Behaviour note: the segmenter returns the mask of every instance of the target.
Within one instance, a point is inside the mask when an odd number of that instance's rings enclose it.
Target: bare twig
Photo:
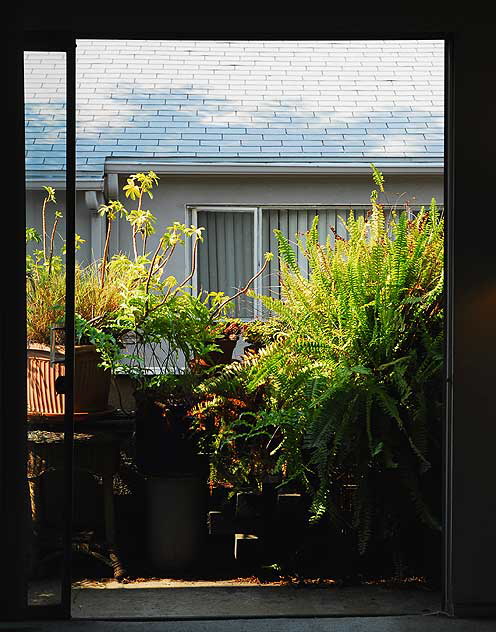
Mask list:
[[[50,276],[51,272],[52,262],[53,256],[54,240],[56,232],[56,228],[58,223],[59,217],[56,217],[53,226],[50,239],[50,245],[49,260],[48,273]]]
[[[45,263],[46,261],[46,239],[47,235],[46,230],[46,205],[47,203],[49,198],[45,197],[43,201],[42,210],[42,225],[43,247],[43,252]]]
[[[104,287],[105,275],[108,255],[110,238],[112,222],[109,216],[107,219],[107,228],[106,237],[103,255],[101,268],[101,272],[100,285],[102,289]]]
[[[251,277],[251,278],[244,287],[231,297],[229,297],[220,303],[218,307],[212,313],[209,320],[212,321],[222,310],[228,303],[236,299],[242,294],[246,294],[251,284],[264,272],[267,267],[269,263],[270,259],[267,258],[264,263],[264,264],[256,274]]]

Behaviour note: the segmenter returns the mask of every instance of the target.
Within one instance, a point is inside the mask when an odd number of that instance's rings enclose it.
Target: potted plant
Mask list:
[[[147,546],[150,561],[157,570],[162,572],[186,568],[198,558],[203,540],[207,470],[205,460],[199,453],[195,437],[191,434],[189,410],[195,400],[195,385],[203,379],[204,367],[197,360],[219,350],[214,340],[222,326],[210,316],[217,297],[192,295],[188,286],[191,271],[181,283],[169,276],[162,281],[164,266],[159,268],[169,255],[171,249],[188,237],[194,240],[193,253],[201,237],[201,231],[175,223],[162,237],[164,247],[158,255],[134,264],[118,257],[109,262],[109,269],[120,266],[143,265],[143,281],[128,285],[116,320],[127,337],[128,347],[120,355],[120,369],[132,378],[136,386],[136,461],[138,468],[146,478],[147,512]],[[193,255],[192,271],[197,260]]]
[[[145,197],[153,197],[152,190],[159,178],[151,171],[130,175],[124,188],[125,196],[136,203],[135,210],[127,210],[121,202],[114,200],[100,208],[107,221],[107,234],[101,268],[102,280],[117,274],[126,279],[121,290],[121,301],[108,328],[115,338],[126,343],[118,356],[113,358],[113,370],[128,374],[136,384],[136,462],[146,481],[148,504],[148,547],[150,559],[157,570],[163,571],[187,567],[198,555],[205,523],[203,496],[207,488],[207,471],[205,458],[200,454],[189,411],[195,402],[197,385],[216,369],[216,365],[229,361],[241,330],[241,323],[227,320],[226,314],[231,302],[242,293],[247,293],[251,284],[265,269],[271,257],[267,254],[264,266],[232,297],[216,292],[194,294],[190,283],[196,270],[198,245],[203,239],[203,229],[174,222],[164,230],[152,252],[147,252],[149,236],[156,233],[156,217],[148,210],[142,210]],[[108,258],[108,245],[113,223],[119,217],[126,219],[131,227],[133,256],[121,254]],[[191,263],[182,281],[167,273],[167,266],[173,254],[191,239]]]
[[[227,364],[232,361],[233,353],[242,332],[242,325],[240,321],[236,319],[221,322],[220,333],[215,339],[215,344],[219,347],[220,351],[213,351],[209,354],[208,358],[212,366],[213,365]]]
[[[59,254],[55,254],[55,240],[60,238],[56,230],[62,213],[55,211],[52,227],[48,232],[46,218],[48,205],[56,202],[54,188],[44,186],[46,193],[42,208],[42,236],[33,227],[26,230],[26,243],[32,242],[43,244],[27,256],[27,335],[28,417],[33,418],[61,419],[64,414],[64,398],[60,393],[59,384],[65,373],[63,324],[65,316],[65,244],[63,243]],[[103,357],[111,358],[116,348],[116,342],[105,329],[105,323],[121,302],[118,278],[109,279],[103,288],[99,281],[98,263],[83,267],[77,264],[75,284],[76,292],[75,301],[76,321],[74,405],[76,418],[84,418],[108,412],[108,399],[111,375],[109,370],[101,366]],[[85,241],[76,234],[76,249]]]
[[[398,574],[404,573],[403,559],[417,566],[418,558],[411,546],[429,530],[437,540],[439,532],[439,482],[443,345],[443,280],[444,220],[434,201],[413,216],[408,207],[392,211],[390,220],[377,198],[384,191],[382,174],[372,167],[377,190],[372,191],[370,212],[364,217],[356,217],[352,210],[342,222],[346,238],[335,235],[335,239],[319,243],[318,215],[305,235],[296,235],[296,248],[306,262],[301,268],[290,240],[279,231],[275,231],[279,247],[281,298],[264,297],[261,302],[279,319],[283,334],[261,352],[244,360],[249,395],[264,387],[267,394],[263,407],[253,413],[240,412],[232,422],[223,414],[222,421],[226,427],[216,445],[219,458],[239,442],[266,438],[265,451],[277,457],[277,471],[310,494],[311,523],[329,520],[336,532],[345,533],[365,564],[365,555],[377,555],[382,564],[387,558]],[[224,368],[224,388],[232,389],[234,364]],[[217,376],[213,385],[218,388],[220,380]]]
[[[151,212],[142,210],[144,197],[152,197],[152,189],[159,179],[153,172],[130,175],[124,188],[125,196],[136,202],[135,210],[127,210],[120,201],[112,201],[100,208],[107,221],[107,232],[102,265],[102,277],[120,275],[128,280],[123,285],[120,307],[114,315],[111,331],[123,344],[120,354],[114,360],[113,369],[130,377],[135,385],[136,417],[136,464],[146,479],[147,501],[147,543],[150,561],[159,570],[186,568],[198,555],[203,529],[203,496],[206,477],[195,441],[190,434],[188,409],[194,399],[194,386],[203,376],[194,360],[220,350],[214,341],[221,327],[218,318],[212,318],[213,309],[223,300],[223,295],[193,295],[190,284],[196,265],[198,244],[202,239],[202,229],[174,222],[161,235],[153,252],[147,252],[148,237],[156,232],[156,219]],[[120,216],[128,221],[132,232],[132,256],[121,254],[108,258],[108,246],[113,223]],[[167,274],[167,265],[174,253],[190,238],[192,242],[191,268],[181,281]]]

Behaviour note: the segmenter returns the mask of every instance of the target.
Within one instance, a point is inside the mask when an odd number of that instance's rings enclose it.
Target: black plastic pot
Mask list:
[[[200,558],[206,533],[206,521],[208,458],[198,453],[197,443],[190,434],[190,419],[187,415],[188,404],[179,402],[164,404],[146,393],[137,393],[135,456],[137,467],[146,478],[147,515],[147,548],[149,561],[155,570],[162,572],[189,570]]]
[[[147,476],[146,484],[147,506],[147,545],[148,559],[155,570],[164,573],[190,570],[201,559],[206,534],[207,488],[204,478],[196,474],[172,474],[165,476]]]
[[[191,419],[187,416],[188,405],[177,401],[172,404],[165,404],[146,394],[136,393],[136,417],[135,454],[137,467],[142,474],[155,476],[185,474],[203,474],[205,467],[205,457],[199,455],[197,443],[190,433],[190,427]]]

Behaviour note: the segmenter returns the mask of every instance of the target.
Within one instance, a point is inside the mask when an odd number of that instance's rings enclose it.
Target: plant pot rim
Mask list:
[[[27,348],[28,351],[50,351],[50,346],[46,344],[40,343],[29,343],[28,341]],[[96,351],[96,345],[92,344],[78,345],[74,345],[74,349],[81,353],[88,352]],[[62,345],[56,345],[55,350],[59,353],[64,353],[66,348]]]

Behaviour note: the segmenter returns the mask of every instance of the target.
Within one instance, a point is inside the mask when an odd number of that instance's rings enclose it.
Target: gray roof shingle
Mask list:
[[[252,161],[331,162],[336,159],[363,162],[386,160],[442,163],[443,152],[444,76],[443,41],[424,41],[127,41],[81,40],[77,48],[77,179],[102,181],[105,158],[163,158],[179,161]],[[26,136],[26,164],[28,179],[41,181],[62,176],[65,168],[65,54],[32,52],[25,54]]]

